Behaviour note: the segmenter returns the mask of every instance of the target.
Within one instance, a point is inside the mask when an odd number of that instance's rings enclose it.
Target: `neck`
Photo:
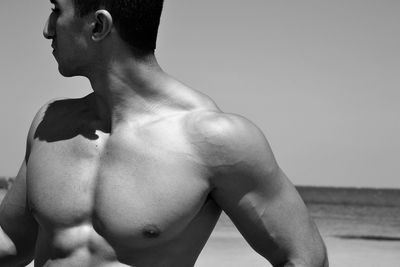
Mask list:
[[[103,67],[88,77],[91,83],[94,93],[98,115],[102,121],[108,123],[112,129],[125,120],[134,116],[142,119],[148,115],[156,113],[160,107],[160,103],[166,102],[168,86],[165,86],[172,80],[161,68],[158,64],[153,54],[144,60],[138,60],[132,57],[118,58],[118,60],[109,60],[108,64],[98,64]]]

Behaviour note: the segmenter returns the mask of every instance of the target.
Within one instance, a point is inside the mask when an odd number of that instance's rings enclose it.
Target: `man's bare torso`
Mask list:
[[[31,211],[38,223],[39,229],[35,255],[35,265],[40,266],[113,266],[192,266],[209,236],[220,214],[220,209],[209,196],[211,188],[209,180],[210,172],[199,157],[195,142],[196,133],[190,130],[191,119],[202,113],[201,108],[174,110],[162,117],[154,116],[142,121],[128,120],[122,123],[111,132],[98,123],[95,114],[88,103],[91,96],[82,99],[55,101],[48,106],[41,121],[37,127],[28,160],[27,169],[27,198]],[[214,105],[204,105],[203,109],[218,110]]]

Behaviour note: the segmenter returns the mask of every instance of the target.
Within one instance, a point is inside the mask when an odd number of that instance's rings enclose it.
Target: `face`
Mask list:
[[[86,19],[75,16],[75,12],[72,0],[49,0],[54,6],[45,25],[43,32],[45,38],[53,41],[51,45],[53,49],[53,55],[58,63],[58,67],[61,74],[68,77],[80,75],[84,75],[88,59],[88,48],[90,37],[89,30],[89,26]]]

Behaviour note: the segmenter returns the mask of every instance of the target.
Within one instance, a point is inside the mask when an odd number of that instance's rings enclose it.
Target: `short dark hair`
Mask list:
[[[75,9],[78,16],[82,17],[99,9],[105,9],[110,12],[117,30],[122,39],[130,46],[134,49],[146,53],[155,51],[158,31],[163,4],[163,0],[73,0]]]

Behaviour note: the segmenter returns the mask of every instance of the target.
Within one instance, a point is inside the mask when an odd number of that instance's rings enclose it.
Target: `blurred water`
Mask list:
[[[400,239],[400,190],[340,188],[326,188],[302,187],[300,192],[307,205],[310,214],[316,223],[322,235],[332,237],[342,237],[366,239],[387,240],[393,240]],[[217,225],[216,230],[221,231],[235,227],[224,213]]]
[[[400,207],[392,206],[373,206],[351,205],[319,204],[309,204],[308,206],[310,214],[316,222],[322,234],[326,236],[350,236],[362,238],[377,239],[400,239]]]

